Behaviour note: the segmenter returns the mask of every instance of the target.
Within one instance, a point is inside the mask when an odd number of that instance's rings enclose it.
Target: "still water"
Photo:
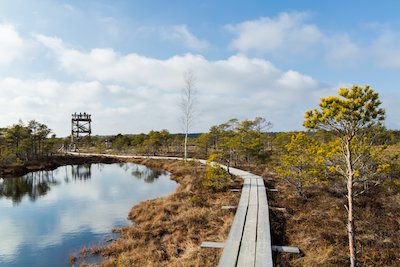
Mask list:
[[[144,166],[131,163],[122,164],[91,164],[67,166],[60,167],[53,171],[32,172],[22,177],[14,178],[0,179],[0,266],[69,266],[69,255],[73,253],[78,254],[81,247],[105,243],[111,237],[111,228],[129,224],[127,216],[132,206],[143,200],[149,199],[170,194],[176,190],[176,183],[170,179],[169,173],[162,171],[149,169]]]

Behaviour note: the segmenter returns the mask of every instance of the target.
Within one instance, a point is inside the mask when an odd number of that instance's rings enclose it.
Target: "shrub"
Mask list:
[[[216,162],[213,161],[217,159],[218,155],[212,154],[214,155],[210,155],[209,159],[207,161],[206,167],[205,180],[203,183],[204,186],[209,187],[215,192],[226,191],[229,186],[230,186],[231,181],[229,173]]]

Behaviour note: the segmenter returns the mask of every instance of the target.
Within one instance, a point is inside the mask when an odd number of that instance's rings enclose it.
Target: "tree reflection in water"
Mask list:
[[[21,177],[9,178],[1,178],[0,187],[0,198],[12,199],[13,204],[19,204],[24,196],[28,196],[31,201],[35,201],[39,197],[46,195],[50,191],[51,187],[62,183],[54,177],[54,171],[35,171],[27,174]],[[87,180],[91,178],[91,164],[84,164],[82,165],[72,165],[70,169],[70,174],[67,173],[69,168],[65,168],[66,172],[64,180],[68,184],[71,178],[74,180]]]
[[[71,177],[75,180],[87,180],[91,178],[91,164],[84,164],[80,165],[72,165],[71,172]]]
[[[132,171],[132,175],[137,178],[142,179],[147,183],[152,183],[162,175],[168,174],[167,173],[167,172],[163,170],[159,169],[153,169],[143,168],[139,168],[137,165],[136,168]]]
[[[58,180],[55,178],[54,171],[35,171],[27,174],[21,177],[11,178],[0,178],[0,198],[12,199],[13,204],[19,204],[25,196],[28,196],[31,201],[35,201],[40,197],[45,195],[52,189],[50,188],[61,184],[63,180]],[[69,183],[75,181],[85,181],[91,179],[91,173],[92,164],[84,164],[80,165],[73,165],[65,167],[64,183]],[[167,174],[166,171],[159,169],[152,170],[142,166],[135,165],[131,174],[139,179],[143,179],[145,183],[152,183],[161,176]],[[119,165],[126,171],[130,170],[128,163]],[[100,171],[103,167],[103,164],[97,164]]]
[[[12,200],[13,203],[16,204],[20,203],[22,199],[25,195],[29,196],[31,201],[35,201],[39,197],[45,195],[49,191],[51,186],[60,184],[60,182],[56,180],[53,174],[53,171],[38,171],[29,173],[21,177],[13,178],[5,178],[0,185],[0,198],[4,197]]]

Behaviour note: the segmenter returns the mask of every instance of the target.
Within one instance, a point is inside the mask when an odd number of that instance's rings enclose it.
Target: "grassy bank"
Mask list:
[[[102,247],[94,247],[80,254],[102,254],[104,259],[99,266],[213,266],[217,265],[222,249],[200,248],[201,241],[216,241],[223,242],[227,237],[235,212],[221,209],[222,205],[237,205],[241,193],[229,192],[213,193],[210,189],[203,186],[205,166],[192,162],[186,164],[182,162],[169,160],[134,160],[135,163],[143,164],[151,168],[161,168],[172,173],[172,179],[179,183],[176,192],[170,196],[144,201],[133,207],[128,217],[134,223],[125,227],[115,229],[112,231],[119,233],[120,237],[114,241]],[[81,266],[88,266],[84,262]],[[239,183],[233,186],[240,187]]]

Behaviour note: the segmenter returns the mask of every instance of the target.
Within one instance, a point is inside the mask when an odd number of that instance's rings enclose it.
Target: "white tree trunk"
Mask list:
[[[186,163],[187,159],[187,144],[188,132],[185,132],[184,147],[184,160]]]
[[[356,245],[355,234],[354,229],[355,231],[353,216],[353,190],[352,185],[349,185],[351,182],[352,184],[352,178],[349,177],[348,182],[348,196],[347,195],[348,201],[348,235],[349,243],[350,261],[350,265],[351,267],[355,267],[357,262],[356,257]]]
[[[182,121],[185,134],[184,145],[184,161],[187,162],[188,146],[188,135],[194,115],[194,104],[195,100],[194,98],[195,90],[194,86],[196,81],[194,73],[190,71],[184,73],[184,78],[185,86],[182,91],[182,96],[180,105],[182,113]]]
[[[353,183],[354,173],[353,169],[352,160],[351,146],[350,141],[346,141],[346,154],[347,176],[347,183],[348,215],[348,240],[349,244],[350,262],[350,267],[356,267],[357,262],[356,255],[356,247],[355,228],[353,216]]]

